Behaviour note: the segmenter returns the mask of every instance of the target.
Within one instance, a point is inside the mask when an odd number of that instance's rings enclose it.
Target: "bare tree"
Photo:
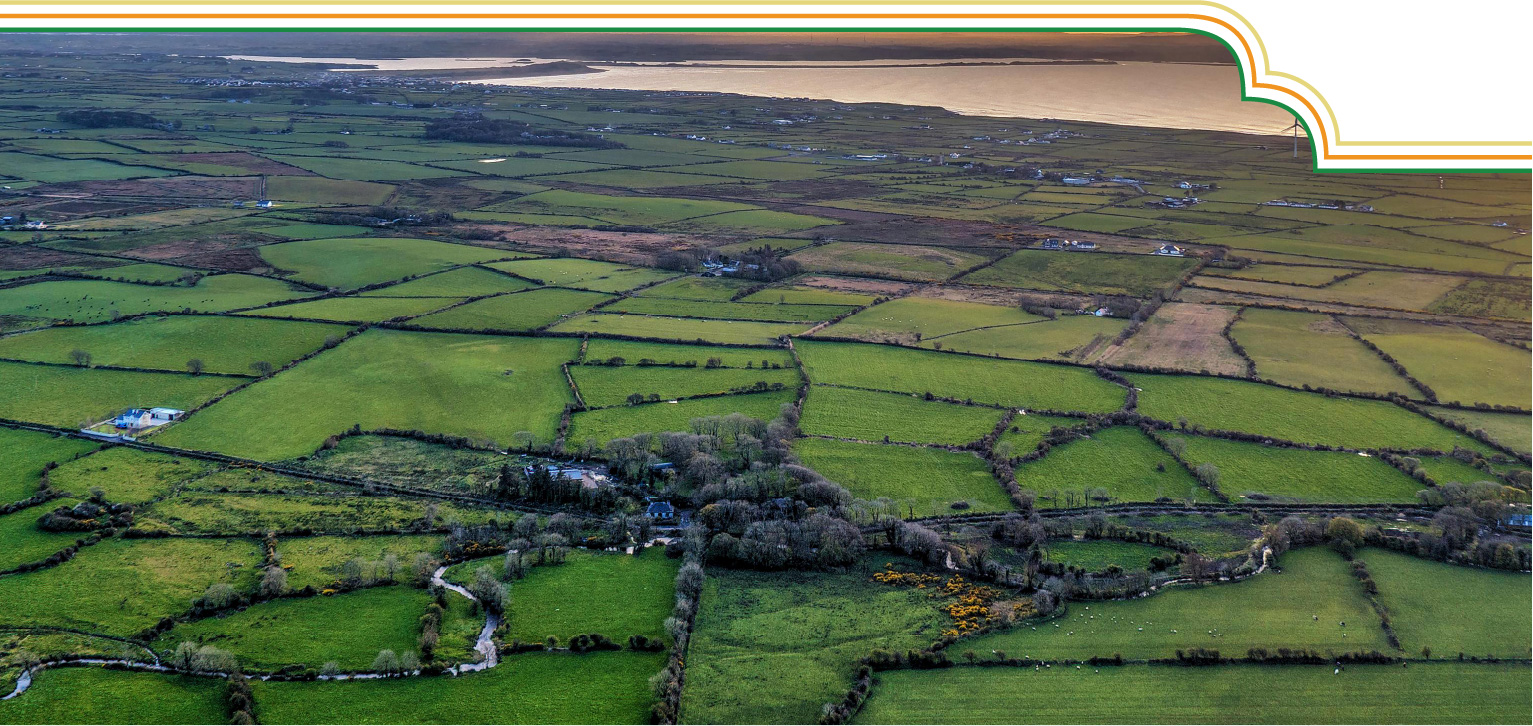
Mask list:
[[[194,375],[199,375],[205,371],[205,363],[200,358],[191,358],[186,363],[186,367],[188,371]]]
[[[266,361],[256,361],[250,364],[250,369],[260,377],[265,377],[271,375],[274,369],[271,363]]]
[[[81,349],[75,349],[70,352],[70,357],[74,364],[81,367],[89,367],[92,362],[92,357],[90,353]]]

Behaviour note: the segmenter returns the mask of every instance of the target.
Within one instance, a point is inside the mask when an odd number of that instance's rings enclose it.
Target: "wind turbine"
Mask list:
[[[1293,130],[1293,155],[1296,159],[1298,155],[1298,136],[1301,125],[1298,117],[1296,115],[1294,123],[1290,127],[1286,127],[1283,131]]]

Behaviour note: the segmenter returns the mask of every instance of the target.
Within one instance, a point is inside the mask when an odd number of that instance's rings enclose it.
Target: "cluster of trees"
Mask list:
[[[650,679],[650,685],[657,700],[652,709],[653,720],[659,724],[673,724],[677,722],[685,672],[684,663],[705,579],[703,564],[708,538],[705,528],[695,525],[686,531],[680,539],[667,546],[667,556],[680,556],[684,561],[675,579],[675,600],[672,613],[664,622],[664,628],[672,643],[665,667]]]
[[[420,670],[421,664],[416,652],[408,651],[402,654],[397,654],[391,649],[382,649],[376,656],[371,668],[372,672],[380,674],[386,677],[394,677],[413,674]]]
[[[164,122],[151,115],[138,112],[86,109],[59,112],[56,117],[62,122],[87,128],[140,128],[173,130],[181,125],[178,121]]]
[[[236,672],[230,674],[227,680],[224,697],[226,710],[230,724],[252,724],[256,723],[253,713],[254,705],[253,693],[245,676],[241,673]]]
[[[1316,544],[1329,544],[1346,556],[1365,546],[1380,547],[1427,559],[1510,570],[1528,570],[1532,561],[1526,540],[1506,536],[1480,535],[1486,524],[1470,508],[1449,506],[1438,511],[1431,522],[1436,532],[1384,530],[1377,526],[1365,526],[1344,516],[1312,521],[1293,515],[1265,528],[1261,543],[1279,554],[1294,547]]]
[[[238,662],[234,655],[210,645],[201,645],[193,641],[181,641],[166,662],[169,667],[182,672],[203,673],[222,673],[231,674],[239,671]]]
[[[802,270],[799,262],[782,256],[779,251],[769,246],[763,246],[759,248],[752,248],[733,256],[737,271],[728,274],[732,276],[764,282],[771,282],[798,274]]]
[[[445,612],[443,601],[445,597],[445,592],[437,600],[429,603],[419,620],[420,632],[417,642],[422,658],[428,662],[434,660],[435,650],[439,644],[440,636],[440,630]]]
[[[62,505],[42,515],[37,521],[38,528],[44,531],[55,532],[84,532],[131,526],[133,522],[134,506],[127,504],[107,504],[98,499],[93,499],[81,502],[72,507]]]
[[[507,464],[502,467],[493,492],[496,497],[507,500],[526,500],[550,504],[573,504],[590,511],[603,512],[612,510],[620,504],[621,492],[609,487],[584,487],[581,479],[572,479],[556,475],[543,465],[534,465],[529,473]]]
[[[584,524],[582,519],[567,513],[558,513],[549,518],[545,524],[539,517],[531,515],[519,517],[509,524],[495,523],[468,526],[457,522],[450,525],[444,549],[445,556],[450,560],[465,559],[512,550],[523,556],[520,561],[532,566],[561,561],[571,543],[581,540]]]
[[[470,113],[428,121],[425,127],[422,138],[429,140],[442,140],[472,143],[503,144],[534,144],[544,146],[579,147],[603,149],[624,148],[623,144],[586,133],[536,128],[530,124],[500,119],[492,119],[479,114]]]

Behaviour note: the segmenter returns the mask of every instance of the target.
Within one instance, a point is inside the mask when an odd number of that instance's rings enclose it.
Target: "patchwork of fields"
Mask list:
[[[0,723],[1528,723],[1530,548],[1529,184],[1526,175],[1312,174],[1308,159],[1247,135],[1060,121],[1026,122],[887,104],[504,86],[198,55],[1,52],[0,91],[18,102],[0,107],[0,697]]]

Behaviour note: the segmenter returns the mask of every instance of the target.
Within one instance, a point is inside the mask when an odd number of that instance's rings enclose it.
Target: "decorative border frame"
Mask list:
[[[258,32],[262,31],[567,32],[1189,32],[1217,39],[1229,49],[1239,69],[1242,99],[1272,104],[1293,113],[1311,140],[1315,172],[1533,172],[1533,141],[1399,141],[1343,140],[1337,114],[1318,89],[1297,76],[1272,70],[1265,46],[1255,28],[1233,8],[1206,0],[1023,0],[956,6],[880,3],[876,12],[867,5],[738,5],[696,4],[646,5],[576,2],[561,5],[460,2],[423,12],[412,7],[392,13],[381,8],[404,2],[307,4],[297,0],[275,0],[247,9],[241,4],[179,4],[174,0],[153,5],[109,0],[91,3],[61,2],[49,5],[0,4],[0,22],[12,32]],[[298,5],[290,9],[269,9],[275,5]],[[911,9],[907,12],[889,11],[890,6]]]

